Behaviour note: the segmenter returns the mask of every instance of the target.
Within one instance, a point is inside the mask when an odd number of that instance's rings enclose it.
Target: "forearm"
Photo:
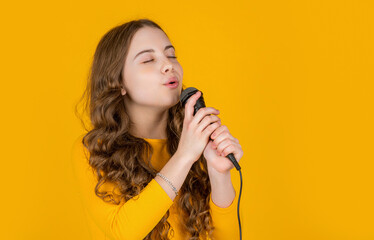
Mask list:
[[[208,168],[208,170],[211,186],[211,196],[213,203],[219,207],[224,208],[225,208],[231,205],[235,197],[236,193],[231,180],[231,176],[230,171],[224,174],[218,172],[212,168]]]
[[[173,185],[176,189],[178,192],[179,190],[183,184],[193,164],[187,157],[182,155],[177,152],[176,152],[165,165],[160,171],[160,173],[170,180]],[[173,201],[176,196],[175,193],[172,189],[170,185],[162,178],[160,176],[156,176],[155,179],[161,186]]]
[[[98,197],[94,191],[97,181],[96,176],[91,167],[88,163],[87,158],[89,154],[88,150],[83,146],[80,139],[75,141],[72,151],[72,168],[76,182],[77,192],[82,201],[83,205],[88,217],[96,224],[91,225],[101,230],[107,239],[124,239],[128,240],[143,239],[159,222],[173,203],[169,196],[155,179],[151,180],[137,196],[125,201],[124,197],[120,199],[114,196],[116,200],[121,200],[121,205],[109,204]],[[100,191],[110,193],[117,189],[117,185],[111,182],[107,182],[100,186]]]

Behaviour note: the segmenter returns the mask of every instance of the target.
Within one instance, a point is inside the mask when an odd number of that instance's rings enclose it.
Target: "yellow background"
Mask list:
[[[241,143],[244,153],[241,163],[243,175],[242,216],[243,240],[312,240],[350,239],[359,240],[374,239],[373,147],[373,62],[373,1],[328,1],[324,0],[292,1],[69,1],[23,1],[2,3],[0,12],[1,36],[1,155],[2,161],[1,188],[1,239],[88,239],[84,216],[73,193],[74,186],[70,169],[70,152],[73,140],[84,131],[72,110],[83,92],[89,65],[96,46],[101,36],[114,26],[137,18],[149,18],[159,23],[169,36],[184,70],[184,84],[203,90],[206,105],[220,109],[222,122]],[[239,174],[233,171],[233,179],[238,187]]]

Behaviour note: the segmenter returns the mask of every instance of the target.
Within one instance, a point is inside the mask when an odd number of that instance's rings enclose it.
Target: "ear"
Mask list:
[[[126,90],[123,88],[121,88],[121,94],[124,95],[126,94]]]

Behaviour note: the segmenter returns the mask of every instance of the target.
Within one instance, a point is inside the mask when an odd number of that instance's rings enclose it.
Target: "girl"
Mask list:
[[[219,111],[211,107],[202,108],[193,116],[193,107],[202,92],[194,93],[183,108],[179,100],[182,90],[183,70],[175,54],[175,49],[159,25],[149,19],[141,19],[125,23],[112,29],[102,37],[95,52],[85,93],[82,97],[87,96],[85,108],[89,110],[91,126],[87,133],[76,140],[73,149],[73,167],[78,181],[79,191],[88,219],[93,239],[226,239],[239,239],[239,234],[236,209],[237,195],[231,181],[230,170],[235,167],[225,156],[232,152],[238,162],[243,154],[239,141],[230,134],[226,126],[222,125],[218,115]]]

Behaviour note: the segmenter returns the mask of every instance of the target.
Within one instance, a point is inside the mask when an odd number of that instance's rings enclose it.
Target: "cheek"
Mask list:
[[[126,73],[125,80],[126,84],[130,90],[135,90],[139,88],[143,88],[153,84],[151,83],[154,82],[156,74],[152,68],[147,66],[139,67],[134,66],[131,70]]]
[[[150,93],[151,94],[155,91],[157,83],[152,79],[151,80],[151,76],[147,77],[148,76],[143,76],[143,77],[135,79],[135,80],[132,84],[131,92],[132,91],[135,98],[135,94],[136,96],[139,101],[144,100],[150,97]]]
[[[158,90],[158,87],[162,85],[161,84],[159,77],[159,75],[157,79],[157,75],[151,72],[149,72],[142,70],[142,72],[138,72],[135,76],[128,81],[128,90],[134,102],[141,103],[148,105],[149,105],[155,101],[156,94]]]

